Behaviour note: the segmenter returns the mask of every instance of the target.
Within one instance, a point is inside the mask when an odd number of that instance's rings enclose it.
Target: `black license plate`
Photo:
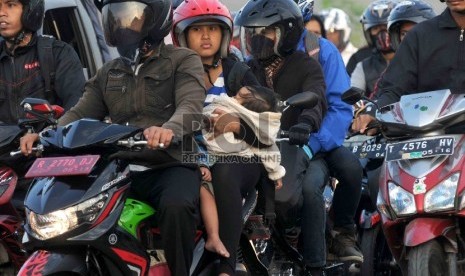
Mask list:
[[[355,146],[352,148],[352,152],[359,158],[361,159],[366,158],[373,159],[384,158],[386,150],[386,144],[384,143],[375,143],[373,144],[364,144]]]
[[[385,160],[388,161],[412,159],[426,158],[439,155],[449,155],[453,154],[454,148],[454,137],[435,137],[433,138],[426,138],[415,140],[411,140],[395,143],[388,144],[386,147],[386,153]]]

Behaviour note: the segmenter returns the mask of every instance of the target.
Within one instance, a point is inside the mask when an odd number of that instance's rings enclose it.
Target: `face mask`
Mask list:
[[[377,49],[382,53],[388,53],[393,52],[389,35],[387,30],[383,30],[385,31],[380,31],[376,36],[372,36],[372,39],[376,48]]]
[[[134,60],[137,52],[138,46],[138,44],[133,44],[135,45],[125,45],[119,46],[118,45],[117,50],[120,55],[121,56],[126,58],[132,61]]]
[[[262,60],[266,59],[274,55],[274,41],[262,35],[256,35],[252,37],[251,42],[251,53],[253,57],[257,59]]]

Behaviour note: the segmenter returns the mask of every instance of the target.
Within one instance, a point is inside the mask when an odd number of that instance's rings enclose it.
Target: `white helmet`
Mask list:
[[[342,10],[337,8],[326,9],[321,11],[321,15],[324,19],[324,26],[327,32],[341,31],[340,43],[343,45],[335,45],[339,48],[344,48],[349,42],[351,31],[350,23],[350,19],[348,15]]]

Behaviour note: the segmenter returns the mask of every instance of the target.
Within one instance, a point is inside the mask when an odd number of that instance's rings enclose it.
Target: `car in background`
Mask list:
[[[43,26],[39,33],[46,35],[50,35],[58,39],[68,43],[73,46],[79,57],[83,66],[86,79],[94,76],[98,69],[107,61],[119,56],[115,48],[109,47],[103,43],[103,35],[100,27],[100,33],[99,35],[94,23],[97,19],[100,24],[100,18],[96,18],[96,15],[92,13],[99,10],[90,10],[85,2],[92,3],[87,0],[45,0],[45,17]],[[99,42],[99,36],[102,41]]]

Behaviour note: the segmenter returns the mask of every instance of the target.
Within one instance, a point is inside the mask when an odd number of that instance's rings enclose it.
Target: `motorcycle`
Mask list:
[[[450,90],[440,90],[402,96],[399,102],[378,109],[376,117],[381,127],[381,132],[388,140],[385,153],[385,159],[381,171],[377,204],[387,242],[396,261],[400,266],[404,274],[413,275],[463,275],[465,271],[465,244],[463,235],[465,207],[465,182],[461,176],[464,164],[465,134],[462,121],[465,117],[465,99],[463,94],[452,94]],[[343,96],[348,99],[356,96],[353,92]]]
[[[21,243],[21,239],[23,231],[22,226],[24,219],[22,205],[23,195],[17,192],[17,185],[25,186],[30,183],[22,178],[28,166],[33,158],[17,157],[11,157],[10,152],[18,148],[19,144],[19,140],[26,132],[40,129],[44,127],[49,121],[53,121],[62,115],[63,109],[58,106],[51,106],[51,109],[42,109],[37,106],[31,107],[30,116],[20,120],[18,125],[0,125],[0,230],[0,275],[16,275],[21,266],[27,260],[27,254]]]
[[[361,197],[356,214],[356,218],[358,218],[358,233],[360,248],[364,257],[364,261],[358,269],[360,275],[400,275],[400,271],[392,255],[388,246],[382,230],[381,215],[376,207],[376,200],[378,192],[379,183],[379,176],[385,153],[386,144],[382,136],[377,136],[352,147],[352,152],[358,156],[364,170],[364,176],[362,182],[362,190]]]
[[[159,230],[156,224],[157,211],[142,201],[130,197],[129,190],[134,169],[130,162],[113,154],[122,151],[141,151],[146,145],[140,128],[135,126],[111,124],[89,119],[82,119],[64,126],[57,126],[41,133],[39,146],[34,149],[47,157],[38,158],[28,171],[27,177],[35,177],[25,200],[26,217],[25,232],[23,239],[24,246],[33,253],[23,265],[18,275],[46,275],[70,273],[82,275],[171,275],[161,249]],[[210,275],[215,267],[215,257],[204,250],[205,240],[205,233],[199,229],[196,236],[193,262],[190,275]],[[254,261],[256,253],[243,237],[241,247],[247,269],[254,275],[267,273],[267,269],[259,262]],[[284,102],[286,106],[316,105],[316,97],[298,94]],[[243,217],[246,222],[256,205],[257,191],[251,191],[244,204]],[[250,219],[257,221],[255,217]]]

